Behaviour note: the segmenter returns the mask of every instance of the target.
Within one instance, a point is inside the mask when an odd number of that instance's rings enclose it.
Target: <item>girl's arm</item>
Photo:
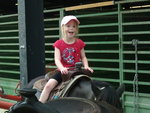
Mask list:
[[[84,48],[82,48],[81,51],[81,58],[84,68],[92,72],[93,74],[93,69],[92,69],[89,67],[87,58],[85,54]]]
[[[63,74],[68,74],[68,68],[64,67],[61,62],[61,54],[59,49],[55,47],[54,55],[55,63],[58,68],[61,72]]]

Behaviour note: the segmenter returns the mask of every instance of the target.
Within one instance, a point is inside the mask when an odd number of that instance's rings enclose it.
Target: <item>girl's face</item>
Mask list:
[[[64,27],[64,32],[67,38],[71,38],[75,37],[75,36],[77,33],[77,25],[75,21],[73,20],[69,21]]]

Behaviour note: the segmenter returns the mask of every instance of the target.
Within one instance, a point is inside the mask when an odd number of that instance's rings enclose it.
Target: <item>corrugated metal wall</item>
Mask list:
[[[49,10],[44,11],[45,38],[45,42],[46,65],[47,71],[54,69],[53,49],[52,44],[60,37],[59,32],[59,22],[64,15],[74,15],[78,17],[81,23],[79,27],[80,29],[79,37],[86,43],[86,52],[90,65],[94,70],[93,80],[94,79],[107,81],[111,83],[116,87],[121,83],[125,83],[126,87],[126,90],[122,99],[125,109],[125,113],[133,113],[135,110],[135,102],[138,101],[139,113],[146,113],[150,112],[150,97],[149,93],[150,79],[148,79],[150,74],[149,68],[150,66],[150,50],[149,46],[150,42],[150,4],[149,0],[136,0],[132,1],[128,0],[127,1],[115,2],[115,4],[110,6],[90,8],[86,9],[74,10],[68,10],[68,8]],[[1,27],[0,36],[0,81],[4,80],[4,78],[19,78],[19,65],[18,40],[17,15],[10,15],[6,16],[0,16],[0,29]],[[138,62],[136,62],[135,57],[135,46],[132,45],[132,40],[137,38],[138,42],[137,49],[138,47]],[[134,81],[135,74],[138,74],[138,81]],[[138,70],[136,73],[136,63],[138,63]],[[135,92],[138,92],[138,96],[135,95]],[[138,83],[138,86],[135,84]]]

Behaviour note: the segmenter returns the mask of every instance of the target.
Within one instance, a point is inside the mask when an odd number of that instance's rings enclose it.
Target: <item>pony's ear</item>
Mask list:
[[[94,82],[91,82],[92,86],[91,84],[92,88],[92,89],[96,98],[99,98],[99,94],[100,96],[101,91],[96,85]]]
[[[117,89],[116,91],[119,97],[121,97],[123,93],[125,90],[125,84],[122,83]]]

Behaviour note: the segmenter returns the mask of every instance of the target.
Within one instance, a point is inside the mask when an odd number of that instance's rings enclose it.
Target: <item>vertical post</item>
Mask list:
[[[32,79],[40,75],[43,75],[45,72],[45,54],[44,35],[43,8],[43,0],[18,0],[18,12],[19,30],[19,35],[20,53],[20,75],[21,83],[22,83],[21,87],[23,87]]]

